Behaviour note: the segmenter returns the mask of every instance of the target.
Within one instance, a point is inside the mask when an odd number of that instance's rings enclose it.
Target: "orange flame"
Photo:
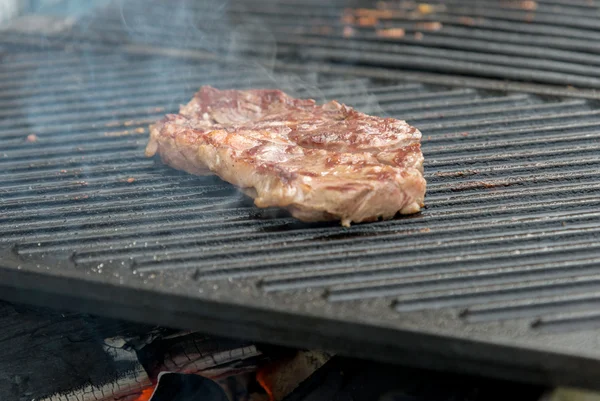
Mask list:
[[[154,387],[151,387],[144,389],[138,398],[133,401],[149,401],[154,391]]]
[[[259,369],[256,374],[256,379],[257,381],[265,391],[269,397],[269,401],[275,401],[274,395],[272,390],[267,382],[266,377],[266,375],[269,370],[268,368],[262,368],[264,369]]]

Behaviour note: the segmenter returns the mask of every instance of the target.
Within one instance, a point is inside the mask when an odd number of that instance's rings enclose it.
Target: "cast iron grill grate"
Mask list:
[[[274,57],[295,61],[300,59],[434,72],[590,88],[600,89],[600,36],[598,16],[600,5],[597,1],[565,2],[552,1],[440,0],[423,2],[409,1],[340,1],[328,2],[293,0],[262,0],[219,2],[212,1],[194,2],[179,0],[174,2],[133,0],[125,2],[118,1],[103,14],[86,19],[76,34],[118,45],[126,41],[170,48],[200,49],[208,51]]]

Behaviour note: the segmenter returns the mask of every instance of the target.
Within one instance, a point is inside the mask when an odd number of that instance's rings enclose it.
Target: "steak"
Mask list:
[[[257,207],[283,207],[300,220],[309,222],[331,220],[341,220],[342,225],[349,226],[351,222],[365,222],[391,218],[398,213],[407,214],[418,212],[423,205],[426,183],[423,177],[423,158],[420,146],[421,133],[415,128],[400,120],[370,116],[334,101],[318,106],[314,100],[296,99],[278,90],[219,90],[205,85],[187,105],[181,107],[179,114],[171,114],[150,127],[150,139],[145,153],[149,158],[158,152],[164,162],[174,168],[201,175],[213,172],[223,179],[239,187],[253,199]]]

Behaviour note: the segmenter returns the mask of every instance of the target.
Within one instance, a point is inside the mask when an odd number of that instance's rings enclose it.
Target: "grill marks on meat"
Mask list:
[[[169,115],[150,127],[150,140],[145,151],[148,158],[158,153],[166,164],[193,174],[202,175],[212,171],[225,180],[237,186],[254,199],[258,207],[286,207],[294,217],[304,221],[340,220],[345,227],[352,222],[365,222],[391,218],[398,213],[407,214],[418,212],[423,205],[426,183],[423,177],[423,158],[420,148],[421,132],[403,121],[366,115],[335,101],[319,106],[312,100],[295,99],[278,90],[220,90],[205,86],[175,115]]]

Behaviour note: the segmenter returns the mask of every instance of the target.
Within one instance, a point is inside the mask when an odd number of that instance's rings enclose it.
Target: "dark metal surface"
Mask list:
[[[531,401],[543,399],[544,388],[510,382],[485,379],[474,376],[464,376],[434,373],[427,370],[407,369],[396,366],[346,358],[334,357],[306,380],[283,400],[288,401],[321,401],[330,400],[365,401],[369,400],[390,401],[463,401],[520,399]]]
[[[220,53],[251,54],[297,60],[328,61],[412,70],[546,83],[600,89],[600,30],[600,3],[594,0],[588,1],[457,0],[411,1],[346,1],[262,0],[219,2],[178,0],[173,2],[132,0],[116,2],[115,7],[100,15],[94,12],[82,27],[85,34],[112,43],[121,43],[125,40],[149,45],[215,51]],[[404,28],[404,36],[393,35],[393,28]],[[146,11],[140,16],[141,7]]]
[[[600,109],[593,100],[426,84],[398,80],[398,74],[340,66],[317,66],[275,62],[276,72],[256,62],[219,64],[203,53],[143,56],[143,48],[108,44],[106,40],[60,42],[26,33],[7,32],[1,36],[4,48],[0,70],[0,243],[4,248],[0,271],[0,298],[37,303],[287,345],[325,347],[354,355],[433,368],[459,370],[539,382],[598,387],[600,314],[599,227]],[[224,88],[279,87],[295,95],[344,101],[363,111],[405,119],[422,130],[428,184],[427,207],[420,215],[344,228],[334,224],[302,224],[277,209],[259,210],[229,185],[213,177],[196,177],[179,173],[143,156],[148,124],[185,103],[202,83]],[[386,75],[396,79],[372,79]]]

